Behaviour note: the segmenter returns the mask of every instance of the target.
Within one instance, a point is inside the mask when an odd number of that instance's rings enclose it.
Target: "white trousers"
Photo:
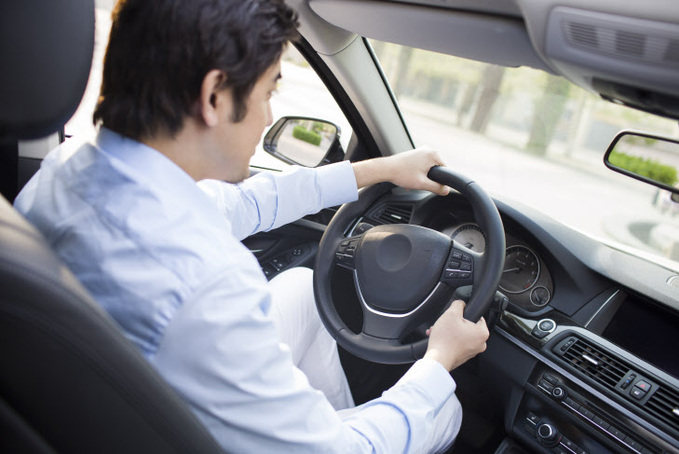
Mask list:
[[[326,330],[317,312],[313,290],[313,273],[311,269],[299,267],[283,272],[270,281],[272,297],[272,307],[271,314],[282,342],[288,345],[292,354],[293,363],[306,375],[312,387],[323,392],[335,410],[339,410],[354,407],[354,403],[348,383],[341,364],[335,341]]]
[[[293,363],[305,373],[312,387],[323,392],[335,410],[342,410],[339,415],[344,419],[361,407],[355,407],[349,386],[340,361],[336,344],[323,325],[316,308],[313,290],[313,272],[309,268],[291,268],[283,272],[270,281],[272,296],[272,309],[271,314],[278,331],[281,341],[288,345],[291,351]],[[462,418],[462,410],[457,396],[453,395],[444,405],[435,418],[422,453],[435,453],[444,452],[453,442],[459,431]]]

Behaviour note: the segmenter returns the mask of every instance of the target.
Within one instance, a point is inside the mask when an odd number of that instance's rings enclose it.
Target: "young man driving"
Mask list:
[[[357,163],[342,162],[317,169],[294,168],[279,174],[265,172],[249,178],[249,161],[265,128],[273,122],[269,102],[280,76],[280,56],[287,42],[297,37],[295,14],[280,0],[128,0],[117,3],[105,59],[102,88],[94,117],[100,128],[96,142],[73,147],[67,143],[46,156],[41,169],[17,198],[16,207],[41,230],[64,261],[158,371],[173,386],[227,452],[432,452],[446,450],[459,430],[461,410],[449,371],[484,350],[488,332],[483,319],[475,324],[462,319],[463,302],[455,302],[432,327],[426,356],[379,398],[354,408],[335,344],[318,319],[311,292],[311,271],[295,269],[268,283],[254,257],[239,241],[256,232],[273,229],[320,209],[356,200],[358,188],[381,181],[442,194],[448,189],[426,178],[429,168],[442,163],[434,151],[419,150]]]

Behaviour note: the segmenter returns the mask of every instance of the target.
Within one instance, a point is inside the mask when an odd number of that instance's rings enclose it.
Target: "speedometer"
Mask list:
[[[454,241],[473,251],[481,253],[485,251],[486,245],[486,241],[485,234],[477,224],[471,223],[466,223],[459,226],[452,232],[451,237]]]
[[[540,275],[540,266],[539,261],[535,253],[525,246],[516,245],[507,248],[504,270],[499,286],[503,290],[508,293],[520,293],[529,290],[534,286]]]

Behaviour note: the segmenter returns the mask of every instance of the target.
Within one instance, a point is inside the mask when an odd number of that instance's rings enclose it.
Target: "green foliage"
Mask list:
[[[657,161],[652,159],[629,155],[624,153],[613,151],[609,157],[609,161],[614,165],[634,173],[665,184],[670,186],[674,186],[678,182],[677,169],[671,166],[662,164]]]
[[[304,126],[298,125],[293,128],[292,136],[298,139],[307,142],[313,145],[319,146],[321,142],[321,135],[313,131],[308,131]]]

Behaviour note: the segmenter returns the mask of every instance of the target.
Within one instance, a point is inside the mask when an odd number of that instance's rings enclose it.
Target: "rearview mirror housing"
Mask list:
[[[623,174],[679,195],[679,178],[678,174],[679,164],[679,141],[677,140],[646,133],[633,131],[622,131],[613,140],[604,157],[604,163],[610,169]]]
[[[304,117],[281,117],[270,129],[265,136],[263,143],[263,147],[266,152],[287,163],[309,167],[314,167],[340,161],[344,158],[344,152],[339,141],[340,135],[340,129],[337,125],[320,119]]]

